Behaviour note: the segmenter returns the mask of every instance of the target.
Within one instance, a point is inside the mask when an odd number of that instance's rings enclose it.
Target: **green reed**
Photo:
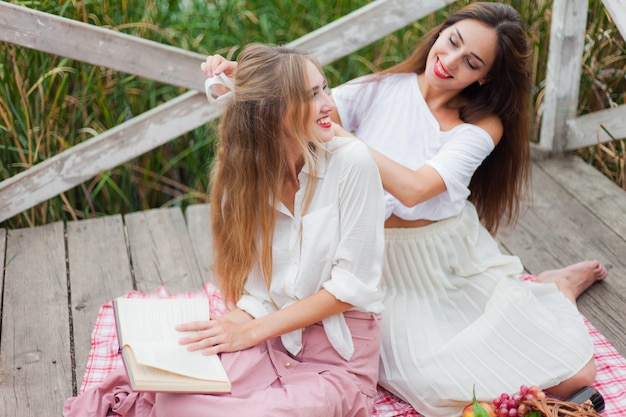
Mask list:
[[[111,70],[3,43],[0,48],[0,181],[17,174],[67,149],[183,93],[183,89]],[[58,1],[13,1],[31,8],[204,54],[219,53],[234,58],[244,44],[252,42],[283,44],[290,42],[367,4],[368,0],[340,0],[336,2],[321,2],[317,0],[178,0]],[[7,227],[13,228],[177,205],[182,206],[206,201],[208,167],[213,157],[215,124],[209,123],[133,160],[102,174],[3,223]],[[584,59],[580,104],[581,113],[624,103],[624,42],[599,0],[591,0],[590,5],[586,52]],[[389,67],[405,58],[427,30],[440,22],[451,12],[472,1],[460,0],[450,6],[420,20],[324,68],[332,86],[363,74]],[[551,13],[551,0],[503,0],[518,10],[526,23],[534,48],[534,103],[536,116],[531,140],[535,140],[542,100]],[[624,143],[616,141],[578,152],[619,184],[624,186]]]

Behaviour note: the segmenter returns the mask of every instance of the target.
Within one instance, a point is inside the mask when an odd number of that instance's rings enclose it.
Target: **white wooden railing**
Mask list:
[[[204,56],[191,52],[0,1],[0,40],[22,46],[174,85],[190,90],[174,99],[48,159],[0,183],[0,222],[5,220],[161,145],[218,117],[221,113],[220,106],[208,104],[202,93],[204,78],[198,67]],[[554,0],[552,26],[540,142],[533,145],[534,149],[549,155],[612,140],[601,127],[606,128],[614,138],[626,137],[626,106],[604,110],[580,117],[576,115],[587,10],[587,0]],[[312,53],[325,65],[349,54],[412,22],[452,3],[457,0],[377,0],[289,44]],[[624,0],[603,0],[608,11],[614,18],[621,33],[626,34],[626,6]]]
[[[588,0],[554,0],[553,5],[549,49],[540,138],[537,149],[551,154],[569,151],[626,137],[626,105],[601,110],[578,117],[577,112],[582,61],[587,21]],[[626,0],[602,0],[605,7],[611,16],[622,36],[626,39]]]
[[[161,44],[0,1],[0,40],[49,53],[191,89],[174,99],[48,159],[0,183],[0,222],[86,181],[100,173],[120,165],[216,118],[222,113],[219,105],[209,105],[202,92],[204,78],[199,68],[204,56]],[[325,65],[357,50],[394,31],[455,1],[451,0],[377,0],[326,26],[294,41],[289,45],[311,52]]]

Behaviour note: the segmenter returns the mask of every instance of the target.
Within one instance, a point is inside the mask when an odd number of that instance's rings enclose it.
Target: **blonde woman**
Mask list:
[[[210,321],[183,324],[177,330],[196,332],[179,341],[189,349],[219,354],[233,386],[230,395],[210,395],[131,392],[123,369],[112,373],[101,386],[66,402],[64,416],[106,416],[109,408],[124,416],[324,416],[369,416],[377,385],[382,295],[379,288],[383,247],[383,196],[379,173],[365,144],[353,138],[335,137],[329,113],[334,109],[320,64],[310,56],[288,48],[251,45],[239,55],[236,81],[221,122],[216,162],[211,173],[211,202],[216,271],[229,312]]]

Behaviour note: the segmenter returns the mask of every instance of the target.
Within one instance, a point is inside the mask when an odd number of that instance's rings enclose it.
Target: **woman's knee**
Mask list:
[[[566,399],[585,386],[591,386],[595,379],[597,372],[595,361],[592,359],[575,375],[559,384],[558,385],[547,390],[549,394],[557,398]]]
[[[573,377],[577,383],[580,387],[592,385],[595,379],[597,374],[597,370],[596,365],[594,360],[592,359],[582,368],[580,372]]]

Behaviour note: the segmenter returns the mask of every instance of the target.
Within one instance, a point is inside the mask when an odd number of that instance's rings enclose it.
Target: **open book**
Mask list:
[[[135,391],[146,391],[210,393],[230,392],[231,384],[217,355],[204,356],[200,351],[191,352],[177,342],[185,334],[175,330],[175,326],[186,322],[208,320],[210,316],[208,298],[156,299],[118,298],[113,301],[118,337],[123,360],[131,385]]]

